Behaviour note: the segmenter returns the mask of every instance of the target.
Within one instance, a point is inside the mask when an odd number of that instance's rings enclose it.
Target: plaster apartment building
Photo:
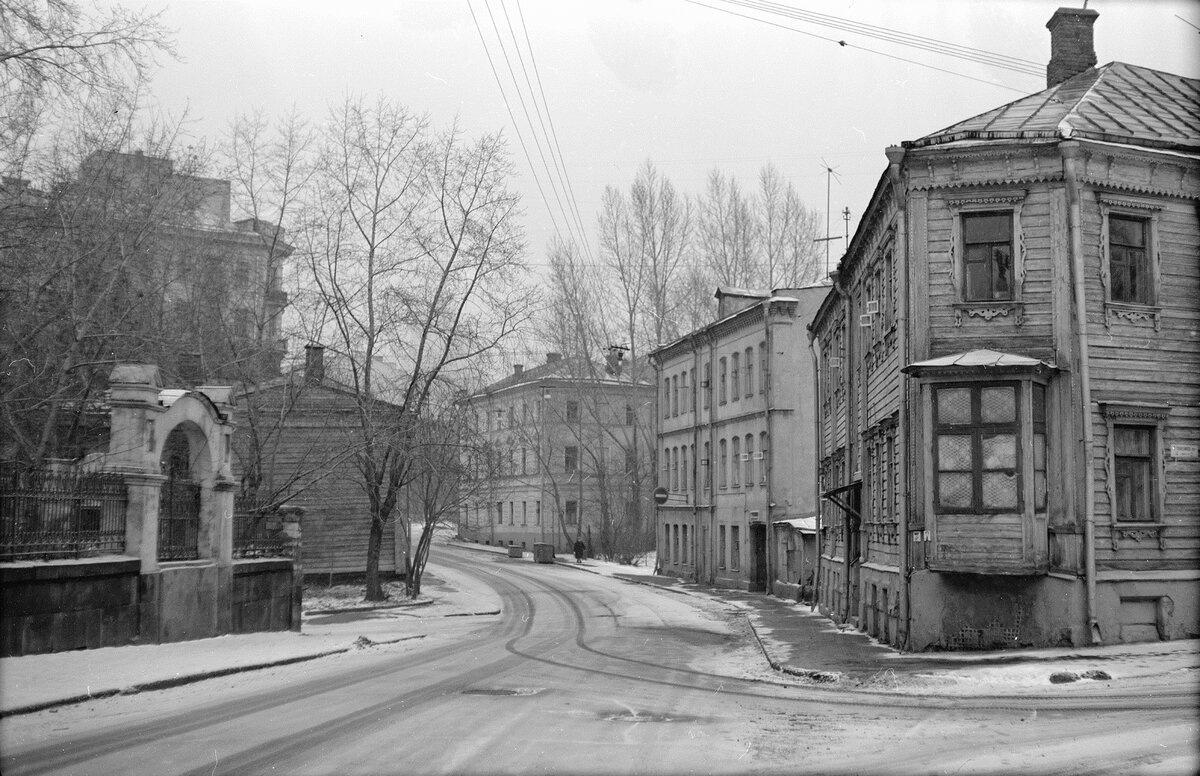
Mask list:
[[[913,650],[1107,643],[1197,636],[1200,570],[1200,257],[1200,81],[1119,62],[1097,67],[1092,41],[1093,9],[1059,9],[1048,23],[1052,49],[1046,89],[887,151],[888,165],[835,274],[834,291],[811,324],[818,364],[821,570],[818,595],[822,610],[892,644]]]
[[[780,579],[779,553],[772,549],[780,538],[791,540],[794,522],[813,515],[816,507],[812,365],[806,327],[829,289],[827,285],[762,293],[718,288],[718,321],[659,348],[650,355],[658,373],[658,491],[667,495],[657,508],[657,557],[662,572],[725,587],[767,592],[776,583],[803,585],[804,579]]]
[[[466,398],[479,433],[492,458],[490,466],[478,466],[485,480],[460,516],[459,535],[468,541],[531,548],[536,543],[553,544],[557,552],[569,552],[574,542],[580,538],[593,554],[626,559],[650,548],[649,529],[652,519],[653,461],[653,385],[639,377],[645,362],[624,363],[619,350],[612,350],[603,364],[549,352],[544,363],[528,368],[515,364],[511,374]]]

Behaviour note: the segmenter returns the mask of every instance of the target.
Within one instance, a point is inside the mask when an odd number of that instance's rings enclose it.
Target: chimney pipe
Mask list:
[[[523,364],[513,364],[513,370],[514,376],[519,376],[523,374],[524,367]]]
[[[313,384],[322,382],[325,377],[325,371],[323,357],[324,346],[316,343],[310,343],[305,346],[305,369],[304,378],[306,384]]]
[[[561,361],[562,357],[561,353],[555,352],[547,352],[546,357],[546,364],[552,364]]]
[[[1046,25],[1051,34],[1051,56],[1047,69],[1047,89],[1095,66],[1097,59],[1094,48],[1093,29],[1098,13],[1094,10],[1083,8],[1058,8]]]

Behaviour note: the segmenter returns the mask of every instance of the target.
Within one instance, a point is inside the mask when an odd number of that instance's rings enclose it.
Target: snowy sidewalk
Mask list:
[[[376,645],[424,637],[421,621],[445,617],[499,614],[501,605],[494,593],[468,577],[442,567],[428,573],[427,588],[437,590],[437,599],[363,611],[329,614],[305,613],[302,632],[267,632],[225,636],[181,642],[82,650],[0,659],[0,717],[112,695],[164,688],[239,672],[277,666],[350,651],[361,637]]]

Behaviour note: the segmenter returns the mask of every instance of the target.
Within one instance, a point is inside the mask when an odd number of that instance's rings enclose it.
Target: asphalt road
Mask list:
[[[432,564],[481,579],[501,596],[503,615],[413,621],[424,638],[163,691],[104,700],[6,719],[0,725],[0,763],[5,774],[199,774],[740,773],[1174,773],[1192,770],[1198,739],[1198,713],[1176,701],[1126,696],[1118,700],[923,699],[831,691],[789,684],[767,671],[738,614],[721,604],[555,566],[507,562],[503,557],[438,546]]]

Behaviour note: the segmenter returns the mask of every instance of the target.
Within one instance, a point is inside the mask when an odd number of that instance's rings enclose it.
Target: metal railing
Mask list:
[[[127,490],[121,474],[85,472],[70,468],[31,467],[15,462],[0,462],[0,561],[70,559],[123,553],[125,546],[125,529]]]
[[[238,495],[234,500],[233,535],[233,557],[242,559],[275,557],[286,558],[294,557],[295,548],[292,539],[283,531],[282,516],[277,507],[256,500],[248,496]]]

